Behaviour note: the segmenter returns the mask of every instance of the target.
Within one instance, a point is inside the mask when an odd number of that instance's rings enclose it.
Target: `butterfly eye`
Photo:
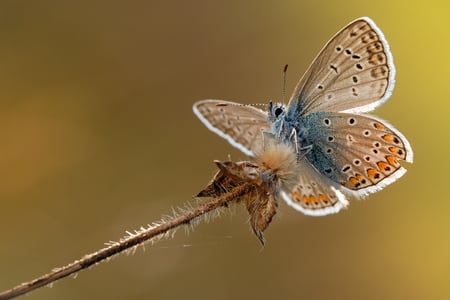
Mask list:
[[[283,111],[283,108],[279,107],[277,108],[276,108],[274,112],[275,116],[275,117],[279,117],[279,114],[280,116]]]

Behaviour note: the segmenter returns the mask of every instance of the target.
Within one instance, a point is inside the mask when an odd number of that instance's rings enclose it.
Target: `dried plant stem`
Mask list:
[[[240,196],[248,192],[251,185],[247,183],[236,187],[218,197],[214,198],[187,212],[151,227],[136,234],[133,234],[107,247],[93,253],[85,255],[84,257],[65,266],[55,269],[51,272],[28,282],[25,282],[9,290],[0,293],[0,300],[13,298],[25,294],[38,288],[47,285],[91,266],[124,251],[141,244],[180,226],[189,223],[195,219],[213,210],[226,205]]]

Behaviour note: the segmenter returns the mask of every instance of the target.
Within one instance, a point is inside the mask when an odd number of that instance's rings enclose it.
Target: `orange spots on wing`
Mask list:
[[[355,187],[359,187],[361,184],[358,179],[359,178],[353,177],[351,177],[347,180]]]
[[[368,170],[366,171],[369,178],[369,179],[373,181],[378,179],[380,178],[380,174],[375,169],[371,168],[368,168],[370,169],[366,169]]]
[[[381,137],[386,141],[390,143],[399,144],[400,142],[399,138],[396,136],[390,134],[386,134]]]
[[[321,194],[319,194],[319,200],[320,200],[324,203],[328,203],[328,199],[325,195]]]
[[[387,149],[392,153],[394,153],[400,156],[404,155],[403,154],[403,152],[400,148],[392,146]]]
[[[293,193],[292,196],[295,200],[300,201],[301,201],[301,199],[300,195],[297,191]]]
[[[380,123],[379,122],[375,122],[373,125],[376,129],[381,130],[385,129],[384,128],[384,126]]]
[[[375,55],[373,55],[369,58],[369,62],[373,64],[377,63],[378,60],[377,55],[373,54]]]
[[[302,197],[302,201],[307,205],[311,204],[310,203],[310,202],[309,198],[304,195]]]
[[[349,180],[349,182],[355,186],[358,185],[356,184],[360,182],[359,181],[358,179],[354,177],[350,177]]]
[[[319,202],[317,198],[313,195],[310,195],[310,201],[315,202],[313,203],[318,204]]]
[[[382,161],[378,161],[380,162],[377,162],[377,165],[380,170],[384,172],[388,172],[391,171],[391,168],[388,163]]]
[[[387,155],[386,158],[386,159],[390,165],[396,166],[395,165],[399,162],[398,161],[397,157],[391,155]]]
[[[352,187],[349,188],[361,188],[363,184],[364,186],[366,183],[366,179],[360,174],[356,173],[353,177],[350,177],[348,181],[354,186]],[[342,184],[346,187],[349,187],[348,184]]]
[[[390,134],[386,134],[381,137],[386,141],[390,143],[393,143],[394,139],[394,136]]]

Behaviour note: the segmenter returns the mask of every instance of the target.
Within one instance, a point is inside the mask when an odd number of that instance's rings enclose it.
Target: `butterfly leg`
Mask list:
[[[297,130],[294,128],[293,128],[289,136],[289,140],[294,143],[295,147],[295,149],[298,156],[299,154],[298,141],[297,134]]]
[[[293,128],[289,136],[289,141],[295,145],[295,150],[297,154],[297,161],[298,161],[304,158],[312,149],[313,145],[310,145],[302,147],[299,146],[298,137],[296,128]]]
[[[297,161],[301,160],[302,159],[312,150],[313,146],[314,145],[309,145],[307,146],[302,147],[301,146],[300,151],[297,156]]]

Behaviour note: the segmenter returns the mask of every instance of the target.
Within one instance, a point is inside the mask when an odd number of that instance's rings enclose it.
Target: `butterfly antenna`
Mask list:
[[[266,107],[267,105],[268,104],[260,103],[254,103],[252,104],[246,104],[249,106],[258,107],[256,106]]]
[[[283,86],[282,95],[283,103],[285,103],[286,86],[286,78],[288,66],[288,64],[285,64],[283,71]]]

